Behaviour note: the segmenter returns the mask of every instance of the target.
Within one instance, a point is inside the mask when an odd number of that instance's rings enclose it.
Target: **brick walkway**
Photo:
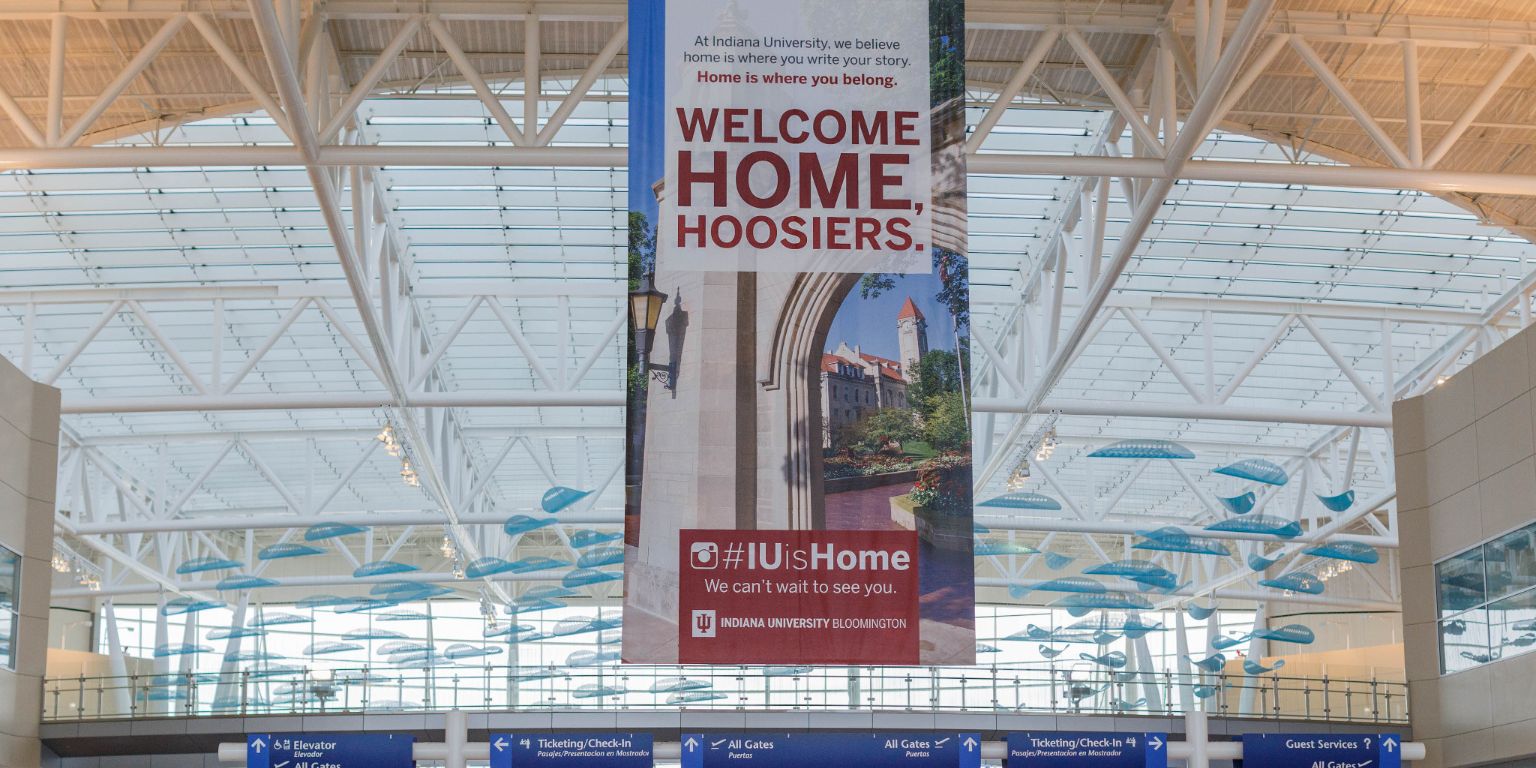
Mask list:
[[[826,497],[826,527],[830,530],[893,530],[899,528],[891,520],[890,498],[911,491],[911,483],[904,483],[863,490],[831,494]]]

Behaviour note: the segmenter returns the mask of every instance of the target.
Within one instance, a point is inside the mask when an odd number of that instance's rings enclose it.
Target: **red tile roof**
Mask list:
[[[925,320],[925,317],[909,296],[907,298],[898,314],[898,320],[910,318],[915,318],[919,320]]]
[[[864,353],[860,353],[860,357],[869,363],[876,364],[877,369],[884,378],[896,381],[906,381],[901,373],[901,365],[895,361]],[[826,373],[839,374],[839,365],[855,365],[837,354],[825,353],[821,357],[820,371]]]

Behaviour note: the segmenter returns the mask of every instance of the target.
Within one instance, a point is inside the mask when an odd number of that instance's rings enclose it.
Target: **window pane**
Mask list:
[[[0,546],[0,665],[7,669],[14,669],[14,665],[16,617],[18,606],[21,564],[19,555]]]
[[[1485,610],[1478,609],[1439,623],[1442,657],[1442,672],[1449,673],[1469,669],[1494,660],[1489,648],[1489,630]]]
[[[1536,529],[1527,528],[1506,535],[1484,545],[1486,564],[1488,599],[1496,599],[1536,585]]]
[[[0,547],[0,611],[16,611],[16,600],[18,591],[20,563],[19,556],[4,547]]]
[[[1488,609],[1490,628],[1490,645],[1495,659],[1524,653],[1536,647],[1536,590],[1531,590],[1491,603]]]
[[[15,623],[15,614],[9,611],[0,611],[0,666],[9,669],[14,669],[14,646],[13,639]]]
[[[1483,549],[1480,547],[1437,564],[1436,571],[1439,610],[1442,619],[1486,602],[1486,592],[1484,580]]]

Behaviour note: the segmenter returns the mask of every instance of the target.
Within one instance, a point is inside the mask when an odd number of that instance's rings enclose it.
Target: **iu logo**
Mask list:
[[[694,610],[692,614],[691,631],[693,638],[716,638],[716,610]]]

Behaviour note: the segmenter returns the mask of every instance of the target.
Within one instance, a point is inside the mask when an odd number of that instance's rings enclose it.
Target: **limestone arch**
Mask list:
[[[862,277],[862,273],[796,273],[787,285],[777,311],[765,356],[760,385],[780,407],[769,409],[769,424],[758,423],[762,436],[789,449],[782,454],[768,453],[783,461],[780,476],[787,490],[786,505],[789,528],[821,528],[825,526],[821,425],[820,361],[833,320],[846,298]]]

